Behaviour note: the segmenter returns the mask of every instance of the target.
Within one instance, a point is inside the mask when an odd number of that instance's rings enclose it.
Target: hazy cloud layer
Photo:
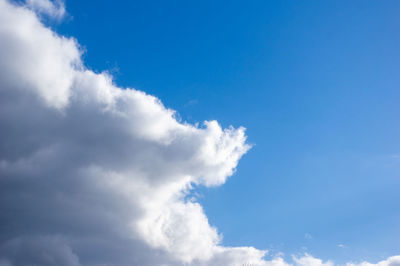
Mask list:
[[[165,108],[157,98],[130,88],[122,89],[115,86],[107,73],[95,73],[83,67],[79,46],[74,39],[59,36],[41,23],[35,12],[44,13],[54,17],[62,17],[66,11],[62,2],[53,3],[46,0],[30,0],[23,6],[0,0],[0,211],[0,266],[41,265],[73,266],[172,265],[289,265],[280,257],[267,261],[262,258],[268,252],[249,247],[225,247],[220,245],[221,237],[216,228],[210,226],[200,204],[186,198],[193,184],[208,186],[221,185],[233,174],[239,159],[251,148],[246,143],[245,128],[222,129],[216,121],[207,121],[200,127],[176,121],[173,110]],[[298,265],[334,265],[306,255],[292,260]],[[400,265],[400,257],[393,257],[376,265]]]

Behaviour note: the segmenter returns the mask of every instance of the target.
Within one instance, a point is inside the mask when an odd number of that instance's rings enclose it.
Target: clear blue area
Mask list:
[[[178,111],[183,120],[193,122],[216,119],[224,126],[246,126],[249,142],[256,145],[240,161],[237,173],[223,186],[216,188],[199,188],[200,198],[211,223],[223,233],[225,245],[250,245],[273,252],[283,252],[287,255],[307,252],[324,260],[331,259],[339,263],[366,259],[373,262],[400,253],[400,16],[400,0],[372,1],[368,0],[244,1],[120,1],[89,1],[67,0],[66,4],[70,17],[61,23],[52,25],[59,33],[75,37],[86,50],[84,57],[85,63],[94,70],[108,70],[113,74],[118,85],[136,88],[158,96],[166,106]]]

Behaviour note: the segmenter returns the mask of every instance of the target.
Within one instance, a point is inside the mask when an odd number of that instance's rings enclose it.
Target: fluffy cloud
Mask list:
[[[265,252],[250,248],[226,248],[219,245],[221,237],[215,228],[210,226],[201,206],[185,198],[192,184],[220,185],[233,173],[239,159],[249,149],[243,128],[222,129],[216,121],[208,121],[199,127],[177,121],[172,110],[166,109],[157,98],[133,89],[122,89],[115,86],[107,73],[98,74],[83,68],[76,40],[59,36],[44,26],[33,12],[25,6],[18,6],[0,0],[0,59],[1,101],[0,119],[2,136],[0,154],[0,207],[2,264],[21,265],[27,260],[42,265],[93,265],[97,264],[126,265],[138,264],[151,265],[190,263],[202,265],[211,260],[233,263],[251,262],[260,263]],[[38,2],[29,1],[28,8]]]
[[[315,258],[308,254],[305,254],[305,255],[299,258],[295,256],[293,256],[293,259],[295,263],[299,266],[310,266],[308,265],[317,266],[333,266],[333,263],[329,261],[327,262],[323,262],[322,260]]]
[[[176,265],[254,265],[277,266],[290,265],[279,257],[268,261],[263,259],[267,252],[250,247],[225,247],[220,245],[221,237],[217,230],[209,224],[200,204],[186,198],[193,184],[208,186],[221,185],[233,174],[239,160],[249,149],[243,127],[222,129],[216,121],[207,121],[200,127],[180,122],[175,118],[173,110],[165,108],[157,98],[130,88],[122,89],[117,87],[107,73],[95,73],[83,67],[79,46],[75,40],[58,35],[43,25],[35,12],[44,13],[54,17],[61,17],[66,12],[62,3],[55,4],[46,0],[30,0],[23,6],[0,0],[0,211],[0,266],[48,265],[73,266]],[[297,265],[331,265],[307,255],[301,258],[293,258]],[[396,265],[398,258],[389,258],[387,265]]]
[[[350,263],[346,264],[346,266],[399,266],[400,264],[400,256],[392,256],[394,257],[389,257],[388,259],[381,261],[375,264],[374,264],[367,262],[363,262],[358,264]]]

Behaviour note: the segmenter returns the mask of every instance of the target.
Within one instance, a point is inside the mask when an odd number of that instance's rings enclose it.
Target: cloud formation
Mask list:
[[[364,262],[357,264],[351,263],[347,263],[346,266],[399,266],[400,264],[400,256],[392,256],[385,260],[383,260],[375,264],[370,263],[368,262]]]
[[[63,18],[66,12],[64,2],[61,0],[57,0],[53,2],[48,0],[26,0],[26,6],[34,11],[39,14],[43,14],[50,17],[51,18],[59,20]]]
[[[94,73],[83,66],[80,49],[76,40],[58,35],[40,22],[37,12],[57,17],[65,14],[63,2],[54,3],[46,0],[28,0],[24,6],[0,0],[0,147],[0,266],[49,265],[69,266],[182,265],[290,265],[279,257],[268,261],[263,258],[267,252],[250,247],[223,247],[217,229],[210,225],[200,203],[186,198],[193,184],[215,186],[223,184],[234,172],[239,160],[251,147],[246,143],[245,128],[231,128],[224,129],[215,121],[206,121],[201,127],[181,122],[175,118],[174,111],[164,107],[159,99],[135,89],[117,87],[107,73]],[[298,265],[333,265],[307,255],[293,260]],[[399,257],[393,257],[378,265],[399,265]]]

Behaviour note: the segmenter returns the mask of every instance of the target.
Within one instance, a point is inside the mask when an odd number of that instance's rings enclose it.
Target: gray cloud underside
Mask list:
[[[113,84],[111,77],[105,73],[94,73],[83,66],[79,46],[75,40],[58,35],[42,24],[35,12],[45,12],[53,16],[61,16],[65,11],[61,1],[57,6],[46,0],[30,1],[24,6],[0,0],[0,225],[0,266],[55,265],[59,266],[190,265],[290,265],[280,257],[270,260],[263,259],[266,252],[252,247],[225,247],[220,245],[221,235],[209,223],[200,204],[185,198],[193,184],[208,186],[221,185],[233,174],[240,158],[250,147],[246,142],[244,128],[222,129],[216,121],[207,121],[200,127],[176,121],[173,110],[165,108],[157,98],[130,88],[122,89]],[[308,256],[293,259],[296,265],[334,265]],[[400,257],[392,257],[377,266],[400,265]]]

